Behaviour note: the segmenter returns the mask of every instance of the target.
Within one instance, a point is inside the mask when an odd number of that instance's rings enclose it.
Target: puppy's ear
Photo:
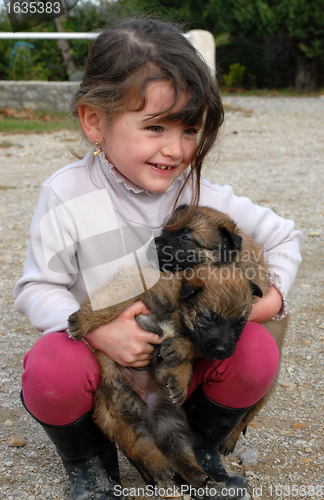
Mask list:
[[[181,212],[185,213],[188,209],[190,207],[186,204],[181,204],[183,205],[178,206],[175,211],[175,213]]]
[[[182,204],[175,209],[171,215],[171,216],[164,225],[164,227],[171,223],[175,223],[180,220],[184,216],[187,211],[189,207],[188,205],[184,204]],[[171,230],[172,232],[174,231],[172,230]]]
[[[204,287],[200,286],[194,285],[190,283],[185,279],[183,279],[182,285],[180,291],[179,299],[182,300],[189,299],[187,298],[191,297],[199,292]]]
[[[237,250],[241,250],[242,237],[241,236],[236,234],[229,230],[225,227],[220,227],[220,232],[222,237],[226,239],[229,243],[231,247],[230,249],[232,250],[237,249]]]
[[[252,281],[251,280],[250,284],[252,292],[252,295],[262,298],[263,297],[263,293],[258,285]]]

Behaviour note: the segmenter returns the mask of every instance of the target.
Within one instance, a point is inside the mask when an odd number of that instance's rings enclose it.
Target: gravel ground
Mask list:
[[[255,203],[268,206],[281,216],[295,220],[297,228],[304,232],[302,247],[303,260],[296,283],[289,297],[291,323],[282,358],[279,387],[275,395],[250,426],[245,437],[241,436],[234,454],[226,458],[226,463],[248,477],[252,499],[324,498],[323,384],[324,346],[324,261],[323,257],[324,187],[323,162],[324,154],[324,98],[239,97],[225,96],[227,111],[220,149],[213,152],[205,170],[205,177],[220,184],[229,183],[234,187],[236,194],[250,197]],[[58,456],[42,430],[22,408],[19,398],[23,356],[40,335],[29,326],[28,321],[13,310],[13,286],[21,275],[28,241],[28,230],[42,182],[53,172],[73,159],[67,148],[76,144],[77,138],[70,131],[44,135],[32,135],[0,134],[1,180],[0,229],[3,243],[0,252],[0,264],[2,269],[0,334],[1,350],[0,375],[0,444],[1,458],[0,499],[66,499],[68,494],[67,481]],[[122,476],[124,486],[143,485],[131,466],[122,458]],[[16,433],[26,439],[26,445],[21,447],[10,446],[8,439]],[[246,463],[241,453],[250,451],[252,458]],[[219,159],[215,167],[215,159],[219,154]]]

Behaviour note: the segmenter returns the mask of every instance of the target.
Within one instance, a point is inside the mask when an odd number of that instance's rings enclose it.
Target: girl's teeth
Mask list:
[[[167,169],[169,170],[173,167],[169,167],[161,165],[156,165],[156,167],[162,169]]]

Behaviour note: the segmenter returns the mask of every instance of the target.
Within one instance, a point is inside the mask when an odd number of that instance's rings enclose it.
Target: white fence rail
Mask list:
[[[78,82],[56,82],[34,81],[0,81],[0,108],[6,107],[26,109],[56,111],[68,111],[72,94],[77,90]],[[100,31],[90,33],[74,32],[76,33],[64,32],[43,33],[39,32],[0,32],[0,39],[19,40],[54,39],[54,40],[65,39],[69,40],[74,39],[94,40],[100,33]],[[198,51],[209,67],[212,74],[215,75],[215,42],[212,34],[205,30],[192,30],[184,35]]]
[[[99,36],[100,32],[101,31],[88,33],[80,32],[63,32],[65,33],[57,32],[50,33],[42,32],[18,32],[14,33],[10,32],[0,32],[0,39],[19,40],[53,39],[57,40],[62,39],[70,40],[75,39],[85,39],[92,40]],[[215,42],[212,34],[205,30],[192,30],[184,34],[184,35],[200,53],[205,60],[213,74],[215,74]]]
[[[65,33],[57,32],[14,32],[16,33],[8,32],[0,32],[0,39],[18,40],[35,39],[33,40],[40,39],[56,39],[54,40],[63,39],[69,39],[67,40],[76,39],[87,39],[91,40],[96,38],[101,32],[96,33],[96,32],[92,33],[74,32],[73,33],[69,32],[63,32]]]
[[[14,33],[10,32],[0,32],[0,39],[19,40],[53,39],[55,40],[64,39],[68,40],[77,39],[83,39],[92,40],[99,36],[100,32],[101,31],[88,33],[80,32],[63,32],[65,33],[55,32],[50,33],[46,32],[18,32]],[[184,35],[201,54],[210,68],[213,74],[215,73],[215,44],[213,36],[211,33],[205,30],[192,30],[184,34]]]

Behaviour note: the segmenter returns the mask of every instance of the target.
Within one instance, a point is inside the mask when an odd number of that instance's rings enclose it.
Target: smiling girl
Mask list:
[[[176,205],[190,203],[190,218],[198,204],[212,207],[230,215],[240,227],[260,245],[271,265],[273,285],[269,293],[255,304],[248,322],[233,355],[229,359],[197,363],[185,408],[190,414],[198,462],[218,483],[222,491],[217,498],[240,498],[247,484],[244,478],[225,469],[218,450],[244,415],[268,390],[278,370],[279,354],[275,341],[260,323],[274,317],[281,318],[287,313],[286,298],[300,264],[299,243],[302,234],[295,230],[293,222],[278,217],[271,210],[253,205],[247,198],[236,197],[229,186],[212,185],[200,177],[202,162],[214,143],[223,120],[223,109],[216,82],[205,63],[186,39],[172,25],[152,20],[128,19],[103,32],[94,43],[88,58],[82,82],[74,100],[73,113],[79,117],[84,134],[92,144],[92,150],[85,158],[56,172],[44,183],[31,226],[31,237],[23,276],[16,285],[16,309],[27,316],[34,328],[45,333],[25,356],[22,383],[23,402],[28,410],[40,423],[56,447],[70,478],[71,486],[69,499],[104,499],[116,497],[114,487],[120,483],[116,448],[101,433],[91,419],[93,397],[101,378],[92,350],[99,349],[122,366],[143,367],[149,363],[155,345],[162,341],[158,336],[140,329],[135,320],[137,313],[151,313],[142,302],[137,301],[110,324],[99,327],[86,335],[86,342],[74,342],[67,334],[68,318],[87,298],[93,288],[107,281],[121,264],[141,264],[149,239],[159,234]],[[137,237],[131,243],[124,237],[129,227]]]

